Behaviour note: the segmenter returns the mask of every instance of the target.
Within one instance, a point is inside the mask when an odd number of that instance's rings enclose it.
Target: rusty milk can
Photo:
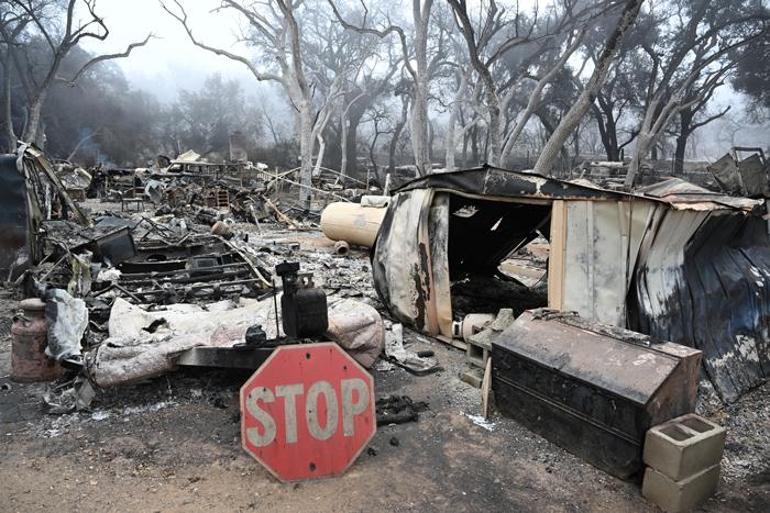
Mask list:
[[[18,382],[52,381],[63,373],[63,368],[54,360],[49,358],[45,353],[47,342],[47,323],[45,317],[45,303],[38,298],[30,298],[21,301],[22,314],[14,317],[11,331],[12,335],[11,362],[12,366],[11,379]]]

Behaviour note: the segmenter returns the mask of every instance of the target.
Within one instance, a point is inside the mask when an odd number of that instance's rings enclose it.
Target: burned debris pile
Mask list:
[[[350,275],[350,267],[359,264],[339,262],[333,252],[323,251],[300,273],[298,263],[284,263],[298,256],[299,244],[286,239],[290,234],[313,226],[313,215],[291,216],[276,206],[281,200],[264,195],[274,183],[246,188],[222,174],[233,170],[189,162],[189,156],[156,173],[141,169],[132,174],[93,174],[111,177],[97,186],[97,201],[86,200],[84,194],[71,195],[73,188],[85,192],[93,183],[93,177],[81,169],[62,162],[55,169],[35,147],[22,147],[17,155],[2,157],[6,193],[13,193],[6,204],[9,239],[2,252],[3,273],[24,297],[37,297],[46,301],[48,356],[55,359],[56,376],[63,374],[62,366],[81,372],[95,389],[129,383],[173,370],[178,365],[256,368],[277,344],[327,334],[370,367],[385,345],[381,318],[377,311],[355,299],[364,297],[362,281]],[[310,269],[321,273],[333,300],[327,309],[326,294],[312,285]],[[314,293],[324,301],[313,307],[307,300]],[[303,328],[313,316],[324,316],[309,329]],[[239,346],[240,355],[215,350]],[[284,324],[281,328],[276,305],[280,301]],[[90,390],[77,405],[87,406]],[[127,197],[142,200],[127,206]]]
[[[213,166],[188,153],[159,167],[124,173],[82,169],[65,162],[52,166],[35,147],[22,147],[17,155],[0,157],[4,218],[0,271],[19,296],[24,313],[14,334],[14,379],[59,379],[44,395],[50,411],[59,413],[88,408],[100,390],[139,382],[185,367],[224,368],[234,372],[258,370],[286,345],[331,340],[362,368],[384,373],[399,368],[425,381],[445,369],[433,350],[417,351],[405,341],[421,334],[464,351],[468,369],[461,378],[481,389],[484,417],[493,403],[498,411],[613,475],[628,480],[658,470],[643,449],[653,427],[692,415],[706,379],[723,403],[732,403],[767,379],[770,368],[767,322],[770,317],[770,248],[764,199],[746,197],[750,163],[712,171],[723,185],[736,172],[744,189],[716,192],[673,177],[626,192],[489,166],[430,175],[404,183],[392,196],[368,194],[377,190],[345,189],[332,173],[317,176],[316,209],[302,208],[288,199],[289,175],[250,166]],[[383,426],[416,421],[428,405],[394,392],[376,402],[376,424]],[[314,344],[313,355],[328,346]]]

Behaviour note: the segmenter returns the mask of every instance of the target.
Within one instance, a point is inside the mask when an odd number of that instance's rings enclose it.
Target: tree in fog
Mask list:
[[[396,164],[396,156],[399,146],[403,139],[402,135],[407,125],[410,110],[411,98],[409,94],[401,87],[397,84],[394,89],[394,95],[400,99],[400,105],[399,114],[395,121],[388,146],[388,172],[394,173]],[[407,79],[402,79],[401,84],[405,83]]]
[[[733,85],[737,90],[749,96],[757,108],[753,112],[758,119],[770,111],[770,65],[770,36],[766,35],[765,37],[755,39],[745,46],[738,55],[734,76]]]
[[[300,0],[269,0],[254,2],[243,2],[232,0],[223,0],[219,11],[238,14],[247,22],[248,28],[242,39],[257,52],[256,59],[210,46],[195,36],[188,22],[188,16],[181,3],[176,0],[173,8],[163,3],[164,9],[184,27],[190,39],[196,46],[245,65],[258,81],[270,81],[279,83],[296,112],[296,125],[300,147],[301,166],[300,171],[300,201],[306,208],[310,204],[314,146],[326,126],[340,94],[341,79],[336,81],[322,96],[316,96],[316,83],[308,67],[301,18],[308,10],[306,1]]]
[[[144,165],[155,156],[158,149],[156,128],[162,117],[162,109],[153,96],[145,92],[132,89],[120,68],[113,63],[102,63],[99,68],[99,73],[87,73],[72,86],[55,86],[51,88],[43,113],[42,122],[46,128],[46,152],[54,157],[65,158],[85,164],[92,164],[97,162],[110,163],[121,166]],[[75,49],[61,67],[64,72],[77,68],[93,56],[81,49]]]
[[[381,121],[388,117],[386,108],[379,103],[382,99],[393,92],[393,80],[400,68],[400,55],[391,44],[382,44],[375,38],[352,31],[346,31],[345,37],[357,46],[367,48],[367,58],[357,70],[357,73],[350,74],[343,84],[337,116],[336,125],[330,127],[339,141],[340,153],[340,172],[343,177],[348,176],[356,167],[356,163],[359,152],[359,138],[360,128],[368,113]]]
[[[15,37],[3,27],[0,36],[5,44],[9,58],[24,90],[26,98],[25,109],[25,118],[22,140],[43,146],[44,132],[41,126],[44,105],[53,85],[59,83],[72,85],[85,73],[98,63],[128,56],[135,48],[145,45],[150,39],[149,34],[144,40],[128,45],[125,51],[118,53],[94,55],[72,73],[66,76],[61,73],[63,64],[69,55],[84,42],[90,40],[105,41],[110,34],[104,19],[97,14],[95,0],[68,0],[68,2],[8,0],[7,7],[12,16],[28,18],[24,33]],[[47,53],[47,58],[33,61],[24,50],[31,37],[44,43]]]
[[[160,118],[160,107],[152,96],[145,92],[133,90],[120,69],[112,62],[104,62],[82,74],[74,84],[55,83],[51,86],[41,111],[40,125],[44,128],[47,153],[52,157],[73,159],[86,164],[101,162],[123,165],[144,165],[157,149],[155,128]],[[10,66],[0,66],[0,83],[4,84],[3,115],[4,129],[0,134],[0,142],[10,153],[16,150],[16,133],[23,128],[28,99],[21,75],[15,72],[15,66],[11,61]],[[24,61],[45,64],[50,57],[49,47],[42,38],[33,34],[25,34],[23,46],[15,48]],[[59,66],[62,76],[71,76],[95,56],[80,47],[71,50]],[[0,43],[0,60],[8,56]]]
[[[222,159],[226,157],[229,146],[229,138],[232,132],[239,130],[246,134],[253,148],[262,132],[262,114],[256,109],[254,99],[247,99],[239,83],[234,80],[225,81],[220,74],[216,73],[206,78],[200,90],[194,91],[183,89],[179,91],[177,100],[167,111],[167,118],[162,131],[162,137],[166,150],[175,156],[189,149],[193,150],[205,157],[215,154]]]
[[[14,101],[13,88],[15,84],[15,65],[11,53],[15,48],[23,43],[25,29],[31,21],[31,17],[24,11],[13,9],[10,0],[0,0],[0,72],[2,72],[2,102],[0,106],[2,110],[2,123],[4,127],[3,137],[6,141],[7,149],[10,153],[16,150],[17,138],[14,119]],[[32,3],[30,9],[38,9]]]
[[[318,1],[309,4],[303,19],[303,45],[305,50],[306,66],[313,79],[317,93],[321,97],[331,98],[331,107],[325,111],[316,135],[318,149],[315,167],[317,171],[325,163],[326,151],[332,141],[339,141],[341,159],[340,170],[343,176],[348,174],[349,161],[355,164],[356,158],[358,127],[365,112],[370,109],[378,97],[383,94],[396,70],[396,60],[391,47],[380,45],[379,38],[345,29],[336,19],[333,13],[324,2]]]
[[[644,41],[641,47],[645,58],[638,63],[648,69],[643,103],[644,111],[639,125],[635,151],[630,163],[625,182],[626,187],[631,187],[640,169],[641,163],[666,128],[679,115],[680,126],[678,130],[675,171],[681,172],[687,140],[692,131],[724,115],[727,111],[705,116],[699,121],[696,116],[703,111],[717,88],[724,84],[737,63],[735,57],[745,45],[767,36],[768,11],[754,0],[728,0],[720,3],[707,0],[673,0],[659,6],[651,15],[655,18],[656,36],[652,41]]]
[[[472,15],[465,0],[448,0],[465,43],[470,62],[479,82],[478,87],[483,91],[479,96],[479,106],[483,111],[488,141],[487,161],[494,165],[502,165],[507,160],[524,128],[541,104],[545,93],[572,54],[580,47],[585,30],[582,25],[592,17],[608,8],[603,1],[584,9],[572,0],[555,1],[544,16],[540,16],[539,7],[536,3],[531,13],[522,13],[518,8],[510,10],[493,0],[482,1],[477,8],[477,16]],[[515,101],[524,91],[527,99]],[[532,82],[530,88],[524,82]],[[520,110],[517,103],[523,106]]]
[[[391,16],[386,13],[372,19],[365,1],[360,3],[361,10],[355,13],[355,17],[346,15],[339,9],[335,0],[327,0],[338,20],[348,29],[364,34],[370,34],[382,39],[395,37],[401,50],[403,66],[407,80],[402,80],[401,84],[409,96],[408,106],[409,112],[408,120],[415,164],[420,175],[428,174],[431,168],[429,122],[429,106],[431,82],[446,63],[445,59],[449,40],[446,23],[435,23],[435,11],[439,11],[432,0],[410,0],[411,16],[410,25],[394,23]],[[394,11],[401,5],[396,2]]]
[[[632,144],[638,134],[636,118],[641,107],[641,97],[644,93],[645,81],[644,71],[639,65],[642,41],[651,42],[655,37],[655,20],[644,12],[638,16],[635,24],[621,42],[614,62],[602,87],[597,91],[595,100],[591,106],[590,114],[595,123],[607,160],[612,161],[621,161],[621,152]],[[613,20],[609,19],[596,24],[586,37],[585,52],[592,66],[595,66],[607,35],[613,28]]]
[[[617,20],[596,60],[593,71],[579,95],[572,106],[564,115],[545,144],[534,166],[534,172],[541,174],[550,174],[558,156],[568,139],[581,122],[584,116],[591,106],[598,91],[602,88],[622,42],[638,16],[643,0],[627,0],[623,6]]]
[[[466,165],[467,147],[468,134],[478,123],[480,119],[477,106],[479,101],[480,88],[474,86],[474,72],[467,56],[464,44],[459,37],[453,37],[450,43],[450,59],[452,61],[447,78],[439,84],[438,102],[448,113],[444,136],[445,168],[450,171],[456,169],[456,154],[458,143],[463,142],[462,165]]]

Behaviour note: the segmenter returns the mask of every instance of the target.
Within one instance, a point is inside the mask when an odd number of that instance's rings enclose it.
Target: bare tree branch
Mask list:
[[[160,2],[162,8],[170,15],[179,22],[184,29],[192,43],[196,46],[217,55],[222,56],[245,65],[256,79],[260,81],[275,81],[283,83],[283,79],[279,76],[271,73],[265,73],[257,69],[251,60],[226,50],[210,46],[200,41],[194,36],[192,31],[188,24],[188,16],[182,4],[177,0],[173,0],[180,12],[180,13],[173,12],[162,0]]]
[[[591,106],[593,100],[606,78],[615,55],[624,37],[636,19],[643,0],[628,0],[624,6],[619,19],[615,27],[606,42],[587,85],[573,105],[559,123],[545,145],[534,167],[534,172],[542,174],[550,174],[553,166],[564,144],[572,132],[579,124],[583,116]]]
[[[123,52],[99,55],[89,60],[75,73],[71,79],[64,79],[60,77],[57,77],[58,80],[68,83],[70,85],[74,85],[82,74],[86,72],[88,69],[97,64],[105,61],[128,57],[134,49],[145,46],[154,36],[150,34],[142,41],[136,42],[129,44]]]
[[[402,49],[404,66],[413,78],[417,81],[417,73],[412,65],[410,61],[407,40],[404,30],[400,27],[396,25],[389,25],[382,29],[375,29],[362,26],[357,26],[345,20],[339,11],[333,0],[327,0],[333,11],[338,21],[347,29],[355,31],[364,34],[368,34],[376,36],[381,39],[387,38],[390,34],[396,34],[399,40]],[[365,21],[369,13],[365,3],[364,0],[360,2],[365,13],[364,18]]]

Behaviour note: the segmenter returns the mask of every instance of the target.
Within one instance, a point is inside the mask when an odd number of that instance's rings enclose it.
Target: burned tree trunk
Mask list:
[[[606,43],[587,85],[570,110],[566,113],[543,149],[534,167],[535,172],[541,174],[548,174],[572,131],[577,127],[584,115],[593,103],[595,97],[605,81],[614,58],[622,40],[636,19],[643,0],[628,0],[625,5],[615,28]]]
[[[371,101],[367,96],[371,92],[364,91],[359,93],[350,100],[349,100],[341,115],[341,175],[343,179],[349,175],[349,167],[352,163],[354,171],[357,169],[357,154],[358,128],[362,118]]]
[[[480,162],[479,141],[478,140],[479,133],[478,126],[474,126],[471,132],[470,138],[471,140],[471,157],[474,165],[478,165]]]
[[[687,142],[688,136],[681,134],[676,138],[676,146],[674,156],[673,175],[682,175],[683,171],[686,149]]]
[[[611,111],[607,111],[602,106],[601,108],[594,105],[594,116],[602,144],[608,161],[620,161],[620,150],[618,146],[617,135],[617,128],[616,123]]]
[[[691,126],[693,121],[694,113],[689,109],[685,109],[680,112],[680,127],[678,136],[676,138],[676,145],[674,154],[673,171],[674,175],[682,175],[683,171],[686,149],[688,139],[692,132]]]
[[[299,196],[300,204],[305,208],[309,208],[311,197],[310,185],[312,181],[313,164],[312,160],[314,143],[313,138],[313,127],[314,123],[310,108],[301,108],[299,116],[300,126],[299,134],[300,140],[300,156],[301,160],[299,177],[300,187]]]
[[[429,137],[427,100],[427,84],[415,86],[415,95],[411,110],[410,123],[410,137],[415,158],[415,161],[419,174],[423,176],[430,172]]]
[[[709,96],[704,96],[702,101],[691,106],[687,106],[680,110],[680,126],[679,133],[676,139],[676,144],[674,166],[674,174],[682,174],[683,170],[687,144],[691,135],[698,129],[726,115],[730,110],[732,106],[729,106],[711,116],[696,122],[696,114],[708,100]]]
[[[389,146],[389,154],[388,169],[390,173],[393,173],[395,169],[395,155],[399,140],[407,122],[407,120],[409,109],[409,97],[406,95],[402,95],[402,108],[401,117],[395,127],[393,133]]]
[[[26,110],[27,117],[25,126],[23,131],[22,140],[26,142],[30,142],[35,144],[40,148],[44,148],[44,140],[42,132],[40,129],[43,105],[47,96],[47,92],[44,92],[30,99],[29,104]]]
[[[5,135],[7,142],[7,150],[10,154],[16,151],[17,139],[13,124],[11,96],[11,72],[10,57],[3,63],[4,67],[3,96],[2,100],[3,120],[5,127]]]
[[[358,128],[360,124],[363,113],[356,110],[348,117],[348,126],[346,127],[345,140],[345,152],[343,156],[345,163],[344,175],[347,176],[357,169],[357,162]]]

